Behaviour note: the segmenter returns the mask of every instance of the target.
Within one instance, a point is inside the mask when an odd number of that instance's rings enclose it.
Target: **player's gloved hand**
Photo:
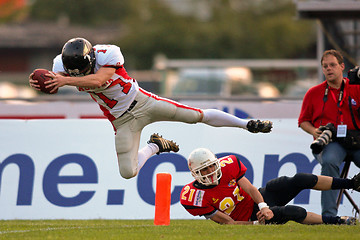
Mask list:
[[[249,132],[256,133],[260,132],[264,133],[268,133],[271,132],[272,127],[273,123],[272,122],[267,120],[263,121],[259,120],[250,120],[247,124],[247,129]]]

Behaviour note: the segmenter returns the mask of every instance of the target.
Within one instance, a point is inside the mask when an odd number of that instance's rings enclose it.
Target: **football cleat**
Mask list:
[[[344,225],[356,225],[356,223],[357,219],[354,217],[345,216],[341,216],[339,220],[339,224]]]
[[[353,189],[356,191],[360,192],[360,173],[358,173],[358,174],[354,176],[351,180],[352,181],[354,185]]]
[[[171,152],[169,151],[177,152],[179,151],[179,147],[176,143],[171,140],[164,139],[162,136],[154,133],[155,134],[152,134],[148,143],[152,143],[156,144],[159,148],[159,152],[156,153],[159,154],[163,152]]]
[[[267,120],[263,121],[259,120],[249,120],[246,127],[249,132],[256,133],[260,132],[264,133],[268,133],[271,132],[272,127],[273,123],[272,122]]]

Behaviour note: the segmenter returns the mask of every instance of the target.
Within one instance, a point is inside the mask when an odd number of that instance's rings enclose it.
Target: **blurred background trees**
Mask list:
[[[316,39],[315,22],[296,19],[296,10],[292,0],[200,0],[196,1],[188,0],[179,1],[163,0],[137,0],[119,1],[97,0],[76,1],[64,0],[35,0],[29,7],[27,21],[62,21],[72,25],[91,27],[111,26],[115,29],[121,29],[121,34],[114,43],[120,46],[127,60],[128,67],[138,69],[148,69],[152,67],[154,56],[161,53],[169,58],[204,59],[241,59],[316,58]]]
[[[159,94],[164,94],[170,97],[174,92],[175,86],[185,86],[184,81],[189,85],[209,85],[208,81],[203,83],[196,77],[181,72],[187,68],[194,68],[188,60],[197,60],[199,70],[204,80],[214,82],[212,87],[217,89],[219,95],[226,97],[221,89],[231,89],[228,95],[247,96],[285,96],[291,86],[298,90],[298,83],[316,81],[316,34],[317,26],[315,21],[298,19],[294,0],[120,0],[116,1],[100,0],[0,0],[0,56],[0,83],[15,84],[12,88],[25,87],[29,92],[28,74],[37,68],[51,69],[53,57],[59,54],[64,43],[72,37],[85,37],[95,44],[115,44],[120,46],[126,60],[125,66],[131,76],[137,79],[143,87]],[[232,67],[245,69],[249,74],[242,75],[232,70],[233,77],[228,76],[227,70]],[[210,77],[213,71],[221,71],[226,75],[214,80]],[[271,95],[259,94],[263,88],[272,88]],[[63,88],[63,94],[73,94],[76,88]],[[180,58],[187,65],[168,64],[172,67],[166,67],[168,63],[178,63]],[[18,96],[20,91],[16,90],[11,96]],[[191,94],[186,88],[182,93]],[[303,58],[305,65],[298,63]],[[307,84],[300,89],[308,89]],[[232,63],[225,66],[226,61]],[[32,91],[33,96],[39,94]]]

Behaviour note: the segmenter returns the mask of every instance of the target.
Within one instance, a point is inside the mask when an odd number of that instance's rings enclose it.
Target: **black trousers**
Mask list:
[[[263,197],[265,202],[267,203],[274,214],[274,217],[265,223],[270,223],[283,224],[290,220],[301,222],[305,219],[306,215],[306,210],[301,207],[293,205],[286,205],[298,195],[302,190],[307,189],[312,189],[316,184],[318,180],[317,176],[312,174],[304,173],[298,173],[291,177],[284,176],[274,179],[270,180],[265,187],[260,188],[259,190]],[[257,220],[256,214],[259,210],[257,204],[254,204],[254,209],[250,220]]]

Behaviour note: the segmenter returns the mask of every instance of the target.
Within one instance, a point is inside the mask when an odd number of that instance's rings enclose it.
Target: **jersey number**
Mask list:
[[[106,96],[102,93],[100,92],[98,93],[94,92],[94,94],[98,96],[111,110],[118,102],[117,100],[111,99]],[[132,85],[131,82],[126,82],[119,78],[119,84],[122,88],[122,92],[126,94],[128,94],[130,90]]]
[[[181,199],[184,200],[188,200],[190,202],[192,201],[195,190],[196,189],[190,189],[191,188],[188,186],[187,185],[184,189],[183,194],[182,192]],[[189,192],[189,190],[191,191],[190,192],[188,199],[187,198],[185,195]]]
[[[233,159],[229,157],[227,158],[223,158],[219,159],[220,165],[221,167],[225,167],[226,164],[230,164],[233,163]]]
[[[102,93],[101,92],[99,93],[94,92],[94,94],[98,96],[111,110],[118,102],[119,101],[112,99],[110,99]]]
[[[232,211],[233,211],[235,207],[235,203],[233,199],[230,197],[225,197],[219,204],[219,209],[228,215],[230,215]],[[236,197],[239,202],[243,200],[244,198],[244,197],[240,195],[238,186],[236,187],[233,192],[233,196]]]
[[[132,85],[131,82],[126,82],[122,80],[119,78],[118,80],[121,82],[119,83],[122,88],[123,88],[122,91],[123,93],[128,94],[130,90]]]

